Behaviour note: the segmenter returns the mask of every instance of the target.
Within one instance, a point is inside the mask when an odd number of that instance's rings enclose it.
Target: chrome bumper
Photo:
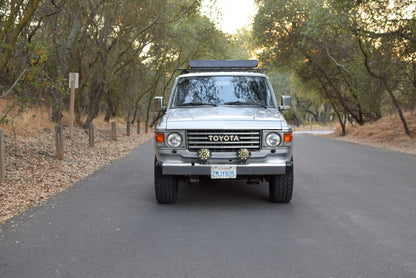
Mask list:
[[[291,174],[293,167],[293,163],[290,161],[279,164],[267,164],[261,163],[237,164],[239,165],[232,164],[220,165],[223,166],[236,166],[237,172],[237,176],[253,176],[274,175],[278,175]],[[211,166],[217,166],[219,165],[203,164],[197,164],[183,163],[179,164],[157,161],[155,167],[165,175],[193,176],[198,176],[202,175],[206,176],[210,176],[211,172]]]

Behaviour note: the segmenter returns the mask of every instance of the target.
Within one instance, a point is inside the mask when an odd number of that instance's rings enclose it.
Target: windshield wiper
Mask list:
[[[187,102],[189,103],[184,103],[177,106],[212,106],[216,107],[218,105],[214,104],[207,103],[195,102]]]
[[[236,101],[232,102],[227,102],[223,104],[226,105],[240,105],[244,106],[242,105],[249,106],[258,106],[262,107],[266,109],[269,108],[266,105],[257,103],[256,104],[252,103],[250,103],[239,101]]]

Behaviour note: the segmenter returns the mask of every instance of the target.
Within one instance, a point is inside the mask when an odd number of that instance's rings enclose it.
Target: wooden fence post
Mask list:
[[[55,128],[56,154],[56,159],[61,160],[65,159],[64,158],[64,154],[63,137],[63,129],[62,125],[56,125]]]
[[[5,182],[5,177],[6,175],[5,170],[5,166],[4,149],[4,133],[2,128],[0,128],[0,182],[3,183]]]
[[[137,134],[140,134],[140,120],[137,120]]]
[[[130,136],[131,124],[131,122],[129,121],[127,121],[126,131],[128,138]]]
[[[117,141],[117,129],[116,122],[112,122],[111,124],[112,130],[112,139],[115,141]]]
[[[94,123],[90,123],[89,126],[89,145],[90,147],[94,147],[95,145],[95,128]]]

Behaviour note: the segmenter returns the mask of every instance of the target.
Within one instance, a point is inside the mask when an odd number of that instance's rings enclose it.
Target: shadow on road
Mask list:
[[[182,204],[189,204],[193,203],[206,204],[213,204],[217,205],[221,204],[226,205],[234,205],[240,203],[242,204],[264,202],[268,202],[268,183],[264,182],[259,184],[247,184],[245,180],[224,181],[202,181],[196,184],[190,184],[182,182],[179,185],[179,195],[178,202]]]

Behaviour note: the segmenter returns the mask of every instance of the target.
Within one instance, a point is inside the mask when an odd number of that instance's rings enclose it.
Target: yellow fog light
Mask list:
[[[200,161],[206,162],[211,156],[211,152],[207,149],[200,149],[198,152],[198,157],[202,160]]]
[[[246,161],[251,155],[250,151],[247,149],[240,149],[237,153],[238,159],[239,157],[242,161]]]

